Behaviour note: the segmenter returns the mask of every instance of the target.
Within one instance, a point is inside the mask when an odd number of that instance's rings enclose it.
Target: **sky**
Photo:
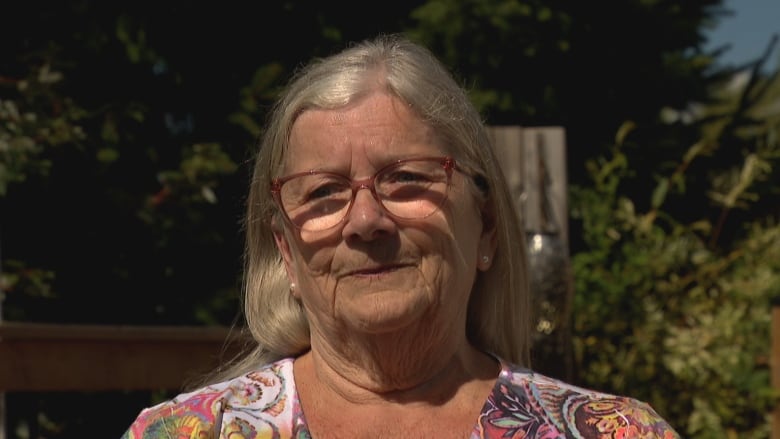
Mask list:
[[[729,64],[734,66],[758,59],[766,49],[773,34],[778,34],[778,38],[780,38],[780,0],[724,0],[723,6],[733,11],[733,15],[723,17],[717,27],[706,33],[710,41],[705,45],[705,49],[714,49],[725,44],[731,44],[731,48],[719,58],[720,62],[725,65]],[[780,64],[780,40],[775,45],[773,53],[767,61],[767,68],[772,68]]]

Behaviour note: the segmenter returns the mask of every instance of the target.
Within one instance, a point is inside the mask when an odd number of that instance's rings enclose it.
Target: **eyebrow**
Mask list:
[[[443,156],[448,154],[441,153],[440,153],[403,155],[393,156],[388,159],[387,157],[378,165],[374,165],[374,169],[371,175],[386,167],[399,161],[421,158],[434,157],[438,154]],[[340,175],[351,179],[347,173],[335,168],[327,168],[327,162],[324,166],[316,168],[305,168],[299,171],[289,172],[284,175],[289,175],[310,172],[326,172]]]

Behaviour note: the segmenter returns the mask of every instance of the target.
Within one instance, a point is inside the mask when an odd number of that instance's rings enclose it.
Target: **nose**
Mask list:
[[[394,220],[386,213],[384,209],[374,197],[370,188],[366,185],[361,185],[357,190],[350,210],[347,216],[345,225],[342,230],[342,235],[344,239],[352,239],[356,238],[365,241],[370,241],[391,233],[395,230],[396,225]]]

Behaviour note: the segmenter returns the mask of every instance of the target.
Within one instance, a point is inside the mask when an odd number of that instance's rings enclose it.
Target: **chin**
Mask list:
[[[383,290],[362,295],[361,299],[345,305],[339,315],[347,322],[349,326],[364,332],[377,334],[394,332],[407,328],[418,327],[420,323],[428,320],[431,313],[427,312],[431,304],[428,296],[418,292],[414,292],[394,290]]]

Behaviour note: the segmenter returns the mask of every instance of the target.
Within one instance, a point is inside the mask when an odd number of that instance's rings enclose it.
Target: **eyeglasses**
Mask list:
[[[449,157],[422,157],[395,161],[380,169],[372,177],[355,181],[347,177],[336,173],[313,170],[273,179],[271,183],[271,191],[275,201],[291,224],[304,231],[316,232],[330,229],[343,221],[351,209],[358,191],[362,189],[370,189],[374,198],[390,216],[399,219],[423,219],[435,213],[446,200],[453,170],[457,170],[454,158]]]

